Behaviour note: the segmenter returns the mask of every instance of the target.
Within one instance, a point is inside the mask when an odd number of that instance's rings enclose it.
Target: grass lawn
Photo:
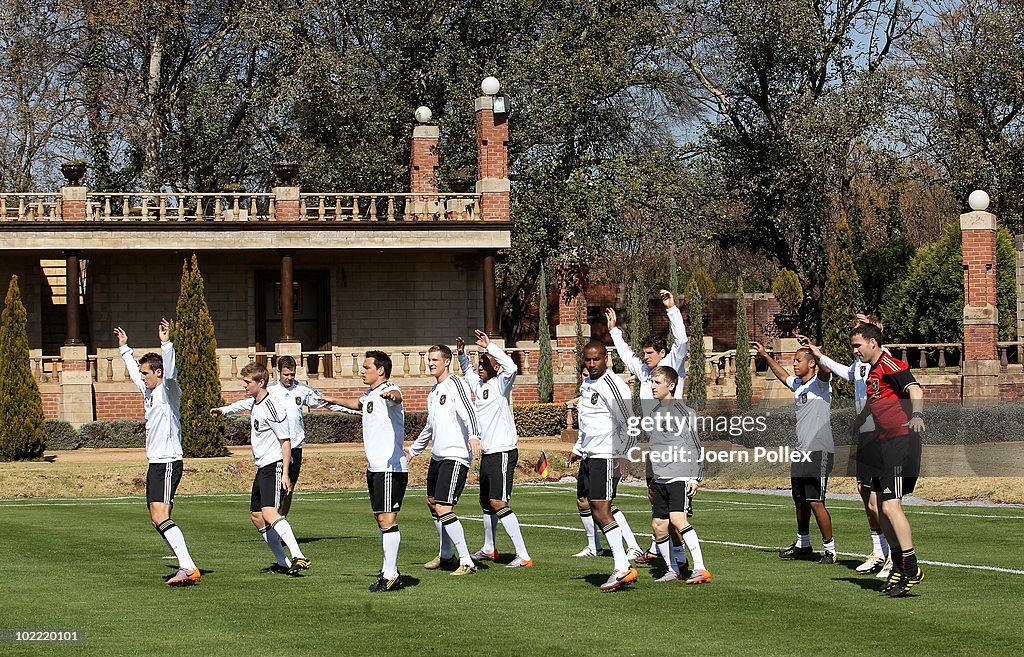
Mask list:
[[[571,559],[585,542],[569,485],[519,487],[513,501],[536,567],[512,570],[484,565],[475,576],[459,578],[421,568],[437,551],[436,533],[418,489],[409,490],[401,517],[403,590],[378,595],[367,592],[382,562],[379,540],[364,491],[307,492],[298,495],[289,518],[313,567],[302,579],[259,573],[273,558],[248,521],[248,495],[178,496],[175,516],[204,575],[198,586],[174,589],[162,583],[175,564],[149,522],[143,498],[0,501],[0,583],[4,595],[0,628],[74,628],[86,633],[83,645],[3,645],[3,655],[241,655],[247,657],[337,655],[653,655],[686,652],[698,655],[906,655],[1022,655],[1024,579],[1020,554],[1024,509],[944,506],[909,508],[920,559],[944,564],[923,564],[927,577],[908,598],[892,600],[876,591],[882,581],[852,571],[869,542],[860,502],[831,502],[841,562],[835,566],[779,561],[774,550],[791,542],[795,529],[791,501],[781,496],[701,491],[694,519],[714,581],[704,586],[653,583],[660,570],[640,567],[641,581],[620,592],[602,593],[597,588],[611,571],[611,558]],[[644,548],[649,542],[649,509],[643,489],[623,487],[619,500]],[[468,487],[459,508],[474,551],[483,537],[475,489]],[[499,534],[499,551],[512,549],[506,535]]]

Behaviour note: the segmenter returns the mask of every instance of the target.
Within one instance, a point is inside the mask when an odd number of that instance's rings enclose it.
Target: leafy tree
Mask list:
[[[17,276],[13,276],[10,282],[0,322],[0,460],[39,458],[47,445],[41,396],[30,368],[29,347],[26,327],[27,321],[27,312],[21,300]]]
[[[772,291],[783,313],[795,313],[799,308],[804,297],[803,288],[796,273],[790,270],[783,268],[779,273],[774,282],[772,287]]]
[[[209,409],[222,405],[221,389],[214,327],[205,298],[203,280],[196,257],[193,253],[190,267],[188,261],[184,261],[180,295],[177,304],[177,320],[172,324],[171,338],[176,350],[179,384],[182,390],[181,407],[181,420],[183,448],[186,455],[192,457],[210,457],[223,456],[226,452],[224,445],[225,419],[209,415]]]
[[[752,384],[752,375],[750,367],[750,343],[748,331],[746,302],[743,281],[739,279],[737,286],[736,325],[736,397],[738,410],[747,411],[751,409],[753,393]]]
[[[704,337],[701,290],[696,281],[691,281],[689,289],[689,338],[691,346],[688,353],[687,380],[687,396],[690,406],[697,410],[701,410],[705,405],[707,398],[706,364],[704,350]]]
[[[582,371],[583,366],[584,352],[586,341],[583,330],[584,308],[583,296],[577,295],[575,299],[575,316],[574,320],[575,336],[575,366],[574,373],[578,373]]]
[[[849,332],[859,304],[860,288],[858,273],[854,266],[852,254],[853,247],[851,230],[847,220],[843,217],[837,222],[834,245],[827,256],[829,261],[824,296],[824,305],[822,321],[824,352],[841,362],[850,363],[854,359],[849,337]],[[848,399],[853,397],[852,385],[848,381],[836,379],[832,382],[833,396],[840,399]]]
[[[1024,22],[1024,7],[1021,3],[996,0],[966,0],[956,3],[935,5],[938,9],[905,48],[912,74],[904,136],[912,150],[924,150],[940,168],[941,174],[956,198],[965,200],[973,189],[986,189],[993,199],[993,208],[1002,223],[1018,233],[1024,228],[1024,123],[1021,116],[1024,94],[1020,73],[1024,68],[1024,42],[1019,29]]]
[[[538,302],[539,314],[538,345],[539,349],[537,366],[538,392],[538,398],[541,403],[548,403],[552,402],[554,389],[553,378],[553,367],[552,352],[547,312],[547,291],[546,278],[542,267],[538,284]]]
[[[700,296],[702,308],[705,312],[710,306],[711,301],[716,293],[716,287],[714,281],[706,271],[702,268],[698,268],[691,276],[687,289],[686,297],[684,301],[689,304],[691,301],[690,296],[695,285],[700,292]]]
[[[885,327],[886,340],[893,343],[932,343],[961,342],[963,338],[964,277],[963,273],[961,233],[958,221],[952,221],[946,227],[940,240],[923,246],[914,257],[903,280],[894,283],[887,293],[882,315]],[[996,290],[1000,340],[1013,340],[1016,336],[1016,250],[1009,232],[1003,227],[996,230]]]
[[[866,248],[857,255],[855,265],[856,271],[864,275],[860,278],[864,298],[863,311],[867,314],[882,315],[882,308],[889,290],[893,284],[903,280],[915,254],[916,250],[912,242],[904,235],[896,235],[880,245]]]
[[[668,284],[668,289],[672,294],[676,304],[680,304],[679,285],[679,277],[678,266],[674,248],[670,253]],[[674,338],[671,329],[666,337],[666,343],[670,350],[673,346],[674,342]]]

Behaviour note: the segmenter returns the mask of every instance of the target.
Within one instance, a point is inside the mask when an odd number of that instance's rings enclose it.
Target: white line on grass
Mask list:
[[[918,559],[919,563],[927,565],[940,566],[961,569],[970,569],[996,572],[1008,574],[1024,575],[1024,570],[1012,569],[993,566],[954,563],[950,562],[923,560]],[[768,546],[725,541],[719,541],[700,538],[702,543],[761,550],[779,550],[779,546]],[[580,527],[572,527],[527,523],[520,523],[521,527],[548,529],[577,532],[586,531]],[[840,556],[863,557],[864,554],[839,552]],[[463,519],[483,522],[483,517],[464,516]]]

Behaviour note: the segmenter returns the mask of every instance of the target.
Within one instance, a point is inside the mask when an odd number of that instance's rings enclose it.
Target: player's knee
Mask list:
[[[488,500],[488,506],[490,510],[496,513],[509,506],[505,501],[490,499],[492,500]]]
[[[589,510],[590,508],[589,500],[585,497],[581,497],[576,499],[577,506],[580,511]]]
[[[262,512],[251,512],[250,518],[253,523],[257,528],[261,528],[265,524],[263,518]]]

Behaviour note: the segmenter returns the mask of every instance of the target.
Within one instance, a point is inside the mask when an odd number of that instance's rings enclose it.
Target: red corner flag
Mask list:
[[[535,471],[542,477],[547,477],[549,472],[549,464],[546,455],[542,450],[542,452],[536,463],[535,467]]]

